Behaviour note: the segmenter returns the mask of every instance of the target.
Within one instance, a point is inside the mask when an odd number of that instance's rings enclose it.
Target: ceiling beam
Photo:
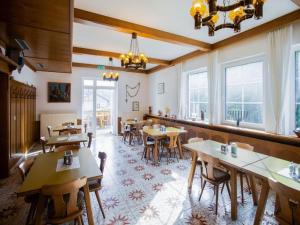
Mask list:
[[[295,21],[300,20],[300,9],[283,16],[266,23],[251,29],[243,32],[234,36],[218,42],[212,45],[212,50],[218,49],[238,42],[266,32],[268,32],[275,29],[280,27],[291,23]],[[174,65],[180,63],[207,53],[209,52],[195,51],[185,55],[172,60],[171,61],[171,65],[167,66],[158,66],[151,69],[146,72],[150,74],[166,68]]]
[[[300,20],[300,9],[275,19],[271,21],[258,26],[246,31],[242,32],[241,33],[226,39],[218,42],[212,45],[214,50],[215,49],[216,49],[233,44],[242,40],[270,31],[280,27],[291,23],[297,20]]]
[[[119,58],[121,54],[122,53],[118,53],[112,52],[99,50],[91,49],[77,47],[73,47],[73,53],[80,54],[84,54],[100,56],[116,58],[119,59]],[[167,65],[171,64],[170,63],[170,61],[161,59],[152,58],[148,58],[148,62],[152,64]]]
[[[293,2],[298,6],[300,7],[300,0],[290,0]]]
[[[183,45],[193,46],[198,48],[203,51],[208,51],[211,49],[211,45],[207,43],[194,39],[167,32],[152,28],[133,23],[118,19],[98,14],[90,12],[75,8],[74,11],[74,21],[78,23],[84,24],[101,25],[107,26],[117,31],[126,33],[130,33],[137,32],[138,36],[176,44]]]
[[[121,67],[109,66],[105,66],[105,70],[109,70],[120,71],[136,73],[141,73],[146,74],[146,70],[138,70],[128,69]],[[76,67],[91,68],[97,69],[97,67],[98,65],[93,64],[79,63],[73,62],[72,65],[72,67]]]

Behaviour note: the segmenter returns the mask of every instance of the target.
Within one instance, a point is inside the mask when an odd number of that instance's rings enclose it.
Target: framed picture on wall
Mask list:
[[[137,101],[133,101],[132,104],[132,111],[139,111],[139,102]]]
[[[163,83],[158,83],[157,92],[157,94],[164,94],[165,90],[165,84]]]
[[[71,100],[71,83],[64,83],[52,82],[48,82],[48,102],[51,103],[69,103]]]

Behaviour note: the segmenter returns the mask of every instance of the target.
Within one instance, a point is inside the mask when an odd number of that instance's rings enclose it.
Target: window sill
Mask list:
[[[211,125],[207,122],[203,121],[194,121],[190,120],[176,119],[168,117],[163,117],[155,115],[146,114],[146,117],[151,118],[155,118],[172,122],[175,122],[180,124],[194,126],[206,129],[214,130],[218,131],[223,132],[240,135],[253,138],[280,143],[290,145],[300,146],[300,138],[299,138],[295,135],[290,135],[288,136],[265,132],[266,131],[247,128],[238,127],[230,125]]]

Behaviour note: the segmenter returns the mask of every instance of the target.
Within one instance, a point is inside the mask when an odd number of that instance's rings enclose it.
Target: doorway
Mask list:
[[[84,78],[82,84],[83,82],[82,103],[82,120],[84,124],[87,124],[87,130],[92,132],[97,135],[111,133],[115,133],[116,117],[116,83],[111,81],[105,81],[98,79]]]

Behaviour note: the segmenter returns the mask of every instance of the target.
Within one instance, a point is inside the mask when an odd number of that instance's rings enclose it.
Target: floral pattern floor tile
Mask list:
[[[204,191],[201,201],[198,201],[200,190],[200,172],[197,168],[192,190],[188,192],[188,178],[191,161],[190,153],[186,152],[184,159],[178,160],[170,159],[168,164],[164,157],[159,165],[141,160],[143,150],[143,146],[131,146],[123,143],[121,138],[113,135],[102,135],[93,140],[91,151],[99,164],[97,156],[99,151],[103,151],[107,153],[108,157],[104,173],[103,184],[103,188],[100,193],[101,200],[105,211],[106,219],[103,218],[94,193],[91,193],[92,206],[95,224],[100,225],[191,225],[235,224],[240,225],[252,225],[256,209],[252,202],[252,197],[245,186],[244,190],[245,202],[241,205],[241,197],[238,183],[238,220],[232,221],[230,215],[230,200],[226,188],[219,198],[218,215],[215,215],[215,198],[212,186],[207,185]],[[21,179],[16,171],[8,178],[0,181],[0,225],[18,225],[25,224],[27,212],[29,208],[22,198],[17,198],[15,192],[21,184]],[[274,194],[270,193],[262,224],[278,225],[278,223],[273,215],[274,203]],[[84,222],[88,225],[86,216],[84,216]],[[34,149],[38,149],[37,145]]]

